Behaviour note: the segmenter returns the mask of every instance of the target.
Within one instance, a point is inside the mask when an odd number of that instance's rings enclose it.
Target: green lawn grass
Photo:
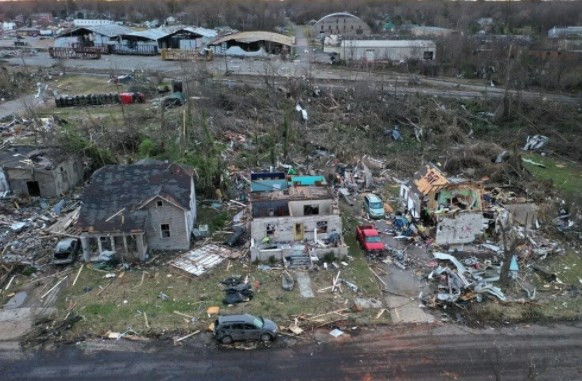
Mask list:
[[[539,180],[546,181],[550,180],[558,190],[569,196],[580,197],[582,188],[582,167],[577,164],[551,157],[543,156],[535,154],[527,154],[522,157],[538,163],[544,164],[547,168],[542,168],[526,162],[522,164]]]

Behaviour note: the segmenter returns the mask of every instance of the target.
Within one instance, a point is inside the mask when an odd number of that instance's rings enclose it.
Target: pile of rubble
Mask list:
[[[0,246],[2,250],[1,263],[7,265],[20,264],[39,268],[49,262],[57,237],[46,232],[49,227],[58,221],[60,215],[76,208],[79,202],[61,200],[51,207],[46,200],[41,199],[37,201],[13,198],[4,198],[0,204]]]

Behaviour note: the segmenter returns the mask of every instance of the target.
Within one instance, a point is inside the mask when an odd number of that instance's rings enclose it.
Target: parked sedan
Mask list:
[[[265,342],[273,341],[276,337],[277,333],[277,326],[273,321],[247,314],[241,315],[231,315],[219,316],[214,325],[214,335],[217,340],[224,344],[229,344],[235,341],[258,340]]]

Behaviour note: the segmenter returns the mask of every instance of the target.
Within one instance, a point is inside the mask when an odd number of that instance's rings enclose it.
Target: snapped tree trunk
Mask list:
[[[507,287],[509,284],[509,272],[511,261],[513,254],[513,249],[514,245],[508,248],[507,235],[507,228],[501,224],[502,237],[504,254],[503,264],[501,268],[500,277],[500,283],[503,287]]]

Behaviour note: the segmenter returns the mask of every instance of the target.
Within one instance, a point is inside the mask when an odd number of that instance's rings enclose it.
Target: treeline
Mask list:
[[[115,1],[93,0],[69,0],[65,1],[49,0],[25,0],[16,2],[0,2],[0,12],[11,18],[19,14],[27,15],[38,12],[50,12],[55,16],[61,17],[65,15],[76,16],[80,11],[83,17],[107,17],[135,22],[157,19],[162,20],[169,16],[178,16],[181,22],[211,27],[226,25],[242,30],[259,29],[269,30],[284,25],[286,17],[299,24],[305,23],[312,19],[316,20],[329,13],[345,11],[358,15],[370,24],[374,29],[380,30],[387,18],[397,25],[409,23],[445,27],[459,29],[463,31],[474,32],[477,27],[476,20],[482,17],[493,17],[495,31],[499,33],[512,34],[527,28],[533,33],[545,34],[552,26],[575,25],[582,25],[582,15],[580,1],[464,1],[430,0],[423,1],[409,0],[388,1],[384,0],[175,0],[123,0]]]

